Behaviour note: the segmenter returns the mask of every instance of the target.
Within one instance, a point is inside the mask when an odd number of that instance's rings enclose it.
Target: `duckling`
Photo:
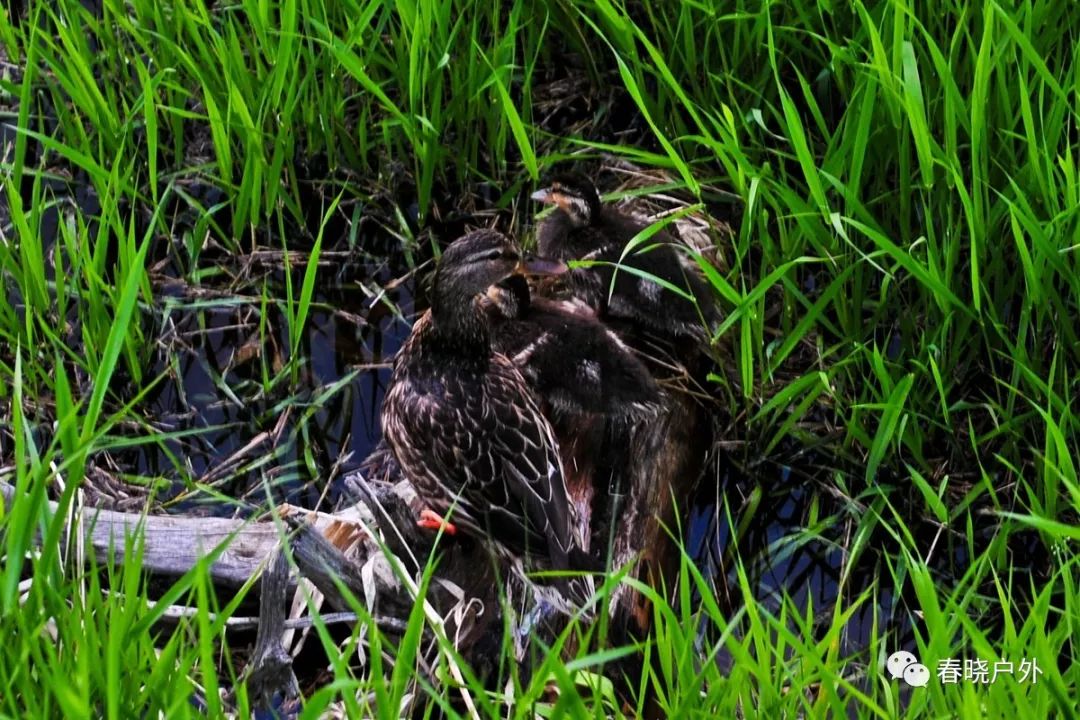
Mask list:
[[[621,260],[623,267],[617,270],[613,265],[601,264],[573,270],[568,276],[571,292],[599,311],[602,316],[626,320],[666,338],[690,338],[703,342],[716,321],[716,309],[711,291],[698,269],[685,262],[675,247],[677,240],[661,229],[648,240],[651,249],[631,253]],[[547,187],[534,193],[531,199],[556,206],[556,210],[542,222],[537,231],[538,250],[541,255],[560,260],[592,260],[604,263],[619,263],[627,243],[648,225],[601,202],[594,183],[579,172],[556,175]],[[626,269],[628,267],[656,277],[675,287],[687,289],[693,300],[680,296],[653,280]]]
[[[523,259],[505,236],[491,229],[469,233],[448,246],[435,271],[431,309],[417,321],[395,360],[382,411],[383,432],[402,470],[429,509],[417,524],[456,533],[459,528],[488,543],[505,558],[545,557],[554,570],[579,569],[590,562],[582,547],[582,532],[568,499],[559,452],[551,426],[517,364],[492,347],[489,314],[481,307],[480,296],[492,285],[519,271]]]
[[[524,276],[515,274],[489,289],[488,294],[493,343],[496,350],[511,358],[556,419],[577,415],[600,415],[622,420],[630,420],[655,411],[659,389],[647,368],[616,334],[599,321],[594,310],[578,299],[561,300],[533,295]]]

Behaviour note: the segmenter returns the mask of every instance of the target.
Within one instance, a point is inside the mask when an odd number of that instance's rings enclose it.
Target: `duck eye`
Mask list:
[[[516,254],[511,251],[502,249],[494,249],[487,251],[480,256],[480,260],[489,261],[504,259],[512,259],[516,258]]]

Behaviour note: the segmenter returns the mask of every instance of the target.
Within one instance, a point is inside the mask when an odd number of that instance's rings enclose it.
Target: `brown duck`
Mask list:
[[[557,206],[537,229],[538,252],[543,256],[563,260],[592,260],[599,264],[575,269],[567,276],[573,294],[598,310],[603,317],[623,319],[664,338],[688,337],[702,341],[716,322],[716,309],[712,291],[698,269],[685,260],[674,237],[662,230],[650,237],[640,252],[632,251],[622,258],[627,243],[649,225],[602,202],[593,181],[579,173],[565,173],[552,177],[547,187],[533,194],[532,199]],[[684,290],[685,296],[672,291],[664,284]],[[614,265],[622,262],[617,272]]]
[[[558,447],[549,421],[541,411],[537,397],[517,365],[505,355],[493,349],[489,316],[480,299],[488,288],[522,269],[522,256],[505,236],[489,229],[467,234],[446,248],[435,271],[431,309],[420,318],[397,356],[382,410],[383,433],[402,470],[430,510],[423,514],[421,524],[454,532],[459,528],[491,545],[506,557],[543,557],[554,570],[580,569],[591,563],[582,550],[582,532],[568,499]],[[548,271],[552,266],[536,260],[526,269]]]
[[[619,336],[600,321],[592,308],[577,299],[555,299],[533,294],[524,275],[515,275],[492,287],[488,293],[493,346],[514,361],[546,407],[548,414],[558,419],[581,415],[595,415],[624,420],[631,420],[655,412],[659,389],[647,368]]]

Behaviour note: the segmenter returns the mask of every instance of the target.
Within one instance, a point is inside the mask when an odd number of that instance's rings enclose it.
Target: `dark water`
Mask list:
[[[736,567],[736,559],[743,562],[754,603],[762,610],[778,617],[786,599],[804,617],[809,607],[815,613],[809,638],[798,624],[789,621],[789,629],[809,644],[821,639],[832,625],[834,608],[839,600],[845,609],[867,588],[876,587],[877,592],[854,613],[844,626],[838,649],[840,657],[849,658],[853,672],[864,674],[858,685],[876,681],[878,658],[867,656],[874,636],[891,635],[894,649],[916,649],[910,612],[905,611],[905,599],[893,596],[888,568],[882,564],[884,543],[867,549],[848,571],[849,576],[842,587],[841,580],[850,543],[847,520],[856,525],[838,499],[823,490],[831,478],[825,468],[817,469],[813,461],[801,463],[798,469],[782,462],[762,462],[753,473],[741,473],[721,457],[706,473],[706,480],[690,512],[685,537],[687,551],[712,586],[713,596],[726,617],[733,617],[747,602]],[[699,645],[702,650],[714,643],[721,632],[704,618],[699,629]],[[753,494],[758,499],[752,517],[738,533],[743,512],[750,512],[740,500]],[[735,659],[724,649],[715,658],[725,672],[730,669]],[[815,535],[803,534],[816,516]],[[797,659],[789,648],[787,660]],[[822,519],[832,517],[836,522],[822,523]]]
[[[265,502],[268,489],[274,499],[314,508],[327,489],[325,480],[332,470],[345,473],[365,458],[380,437],[379,411],[392,357],[408,335],[415,310],[412,276],[380,296],[372,291],[410,274],[402,263],[372,262],[363,267],[363,278],[345,283],[319,283],[299,349],[302,360],[295,384],[287,377],[263,395],[263,373],[273,376],[289,370],[280,368],[289,356],[288,320],[276,306],[232,299],[200,308],[196,299],[175,297],[165,301],[161,322],[178,350],[161,353],[153,375],[168,375],[151,398],[149,415],[171,431],[190,431],[196,433],[140,449],[134,460],[138,474],[172,478],[173,493],[182,509],[190,511],[195,503],[205,511],[227,513],[234,511],[223,498],[243,498],[252,505]],[[196,483],[212,483],[220,495],[186,492]],[[269,292],[285,296],[284,286],[270,286]],[[259,321],[265,320],[268,338],[261,339]],[[263,440],[252,448],[249,443],[262,436]]]
[[[809,646],[822,641],[832,629],[837,605],[846,613],[866,591],[870,593],[843,624],[835,651],[845,663],[845,679],[866,693],[881,681],[897,688],[901,708],[914,699],[912,688],[886,674],[885,658],[870,653],[876,641],[882,640],[886,655],[903,649],[919,657],[917,637],[930,639],[912,583],[904,582],[898,592],[893,570],[899,554],[895,539],[884,527],[895,518],[868,527],[869,537],[861,538],[862,552],[853,562],[848,555],[868,508],[852,505],[838,490],[838,473],[843,473],[846,487],[862,487],[859,468],[846,468],[835,458],[796,453],[791,461],[781,458],[756,464],[752,472],[740,472],[721,459],[706,471],[706,481],[687,519],[686,547],[704,576],[711,581],[713,596],[728,620],[750,603],[778,618],[788,597],[787,611],[802,616],[787,620],[787,629]],[[970,535],[946,531],[928,517],[916,493],[909,497],[904,481],[882,472],[876,481],[904,521],[937,586],[948,594],[969,569],[972,548],[979,556],[998,533],[997,520],[990,512],[976,517]],[[1033,588],[1050,573],[1049,556],[1037,533],[1015,533],[1008,540],[1015,567],[1031,573]],[[1003,610],[992,605],[971,620],[992,634],[1005,631]],[[723,631],[703,617],[698,629],[698,650],[711,652]],[[773,631],[769,648],[786,647],[786,656],[772,661],[799,663],[798,651]],[[737,662],[725,647],[716,654],[716,661],[725,674]],[[749,585],[749,600],[740,585],[735,559],[743,561]],[[748,523],[742,515],[751,504],[742,499],[759,492],[759,500]],[[1034,599],[1022,597],[1024,582],[1014,586],[1016,608]],[[971,587],[967,592],[996,597],[994,587]],[[933,672],[939,658],[919,658]],[[806,615],[813,609],[811,628],[806,631]],[[847,705],[853,718],[859,702]],[[841,688],[832,689],[843,696],[849,694]]]

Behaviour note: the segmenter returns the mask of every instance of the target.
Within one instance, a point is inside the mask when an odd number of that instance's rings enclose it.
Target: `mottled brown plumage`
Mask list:
[[[610,484],[611,451],[608,436],[613,433],[623,436],[630,427],[658,412],[659,388],[644,364],[615,333],[599,321],[594,310],[578,299],[558,300],[534,294],[524,276],[512,276],[488,291],[493,346],[513,360],[541,400],[541,409],[550,420],[558,443],[568,497],[584,532],[583,547],[600,563],[606,543],[606,522],[597,523],[596,509],[606,507],[605,491]]]
[[[581,531],[568,500],[557,445],[551,428],[524,376],[512,360],[493,350],[488,315],[480,304],[480,296],[492,285],[513,274],[520,263],[519,253],[503,235],[492,230],[471,232],[448,247],[437,266],[431,309],[416,324],[398,355],[382,411],[383,432],[399,464],[423,500],[469,534],[493,541],[496,549],[514,556],[546,557],[552,569],[563,570],[581,566]]]
[[[696,398],[679,390],[684,384],[697,385],[706,366],[700,348],[718,319],[713,292],[698,269],[680,249],[680,240],[663,230],[643,242],[641,252],[626,247],[648,224],[602,203],[592,181],[579,174],[558,175],[533,198],[557,206],[536,230],[540,254],[565,261],[589,260],[625,266],[619,270],[604,264],[576,268],[561,278],[569,294],[595,307],[603,320],[640,354],[654,376],[666,376],[655,415],[621,428],[608,423],[600,443],[583,448],[586,459],[600,455],[611,462],[594,469],[594,475],[606,474],[612,481],[608,493],[598,492],[593,504],[593,542],[606,520],[610,525],[612,567],[631,563],[631,576],[658,589],[678,570],[679,551],[666,533],[679,526],[676,510],[686,505],[701,475],[701,460],[709,445],[711,426],[706,410]],[[653,612],[645,596],[625,585],[615,589],[609,600],[614,636],[626,642],[646,636]],[[640,274],[655,276],[675,287],[685,289],[692,299],[687,299]],[[564,456],[564,466],[574,462]]]
[[[601,316],[626,320],[666,338],[688,337],[703,341],[716,321],[716,308],[711,290],[700,273],[677,249],[678,244],[674,237],[662,230],[651,236],[640,248],[623,255],[628,243],[649,225],[602,203],[593,181],[577,172],[555,176],[547,187],[532,194],[534,199],[557,207],[537,229],[538,250],[541,255],[562,260],[592,260],[602,264],[573,269],[566,278],[572,293],[600,312]],[[674,287],[686,290],[692,299],[683,297],[642,274],[653,276]],[[623,265],[616,271],[615,263]]]
[[[515,275],[488,290],[488,301],[493,347],[513,360],[555,419],[578,415],[597,415],[629,420],[655,412],[659,389],[645,365],[617,335],[599,321],[594,310],[577,299],[561,300],[533,295],[524,276]]]

